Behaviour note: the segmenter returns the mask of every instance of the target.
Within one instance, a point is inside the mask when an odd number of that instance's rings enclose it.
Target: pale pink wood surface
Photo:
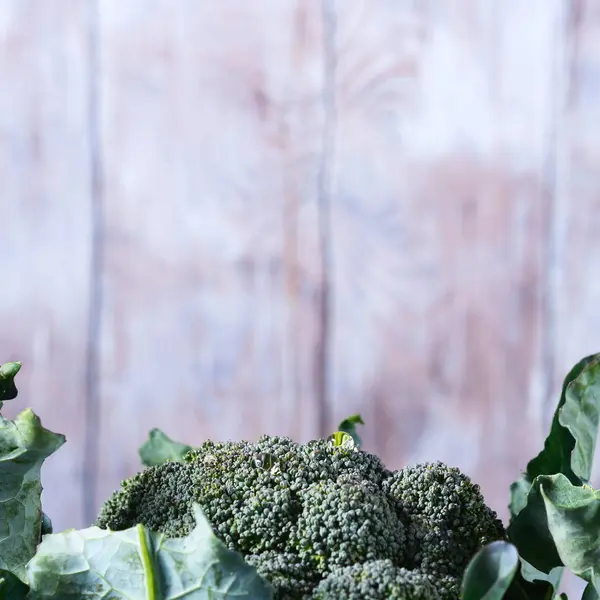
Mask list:
[[[187,442],[278,433],[305,440],[327,432],[352,411],[364,414],[366,448],[380,454],[391,467],[434,457],[459,465],[480,482],[489,502],[505,516],[509,484],[542,442],[562,376],[576,359],[599,348],[596,226],[600,204],[600,74],[599,17],[592,0],[457,1],[316,0],[141,1],[85,3],[53,0],[40,5],[14,0],[0,4],[0,202],[4,224],[0,264],[4,285],[0,299],[0,360],[23,359],[22,398],[9,412],[31,404],[51,428],[66,432],[70,441],[45,469],[46,500],[58,529],[85,524],[119,481],[139,468],[137,449],[154,425]],[[85,444],[86,422],[95,421]]]
[[[15,402],[6,404],[2,414],[12,416],[29,405],[40,415],[46,427],[67,434],[68,442],[45,464],[43,481],[45,509],[60,527],[83,524],[82,487],[85,428],[85,384],[89,301],[91,228],[88,51],[88,10],[85,3],[50,0],[41,3],[19,0],[0,1],[0,236],[0,361],[21,360],[24,366],[18,380],[21,394]]]
[[[183,2],[175,11],[171,2],[138,0],[122,5],[106,3],[102,15],[102,119],[107,247],[102,338],[99,504],[123,478],[139,468],[138,447],[155,425],[191,444],[209,438],[253,438],[262,433],[281,433],[304,439],[317,436],[316,356],[320,337],[318,313],[321,267],[318,251],[317,194],[321,151],[323,67],[320,11],[318,3]]]
[[[332,246],[333,316],[332,411],[339,418],[350,410],[362,412],[370,426],[364,431],[367,448],[379,452],[392,467],[422,460],[441,459],[461,467],[480,483],[490,503],[505,515],[509,485],[541,443],[542,395],[544,389],[545,303],[547,264],[546,238],[552,203],[551,159],[557,62],[555,47],[562,17],[560,2],[374,2],[338,0],[337,9],[336,138],[334,160],[331,242]]]

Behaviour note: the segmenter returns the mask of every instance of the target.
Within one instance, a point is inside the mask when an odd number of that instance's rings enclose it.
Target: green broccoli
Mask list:
[[[397,566],[390,560],[376,560],[337,569],[331,572],[315,589],[311,598],[315,600],[442,600],[446,597],[438,589],[438,584],[432,576],[416,571],[412,571]],[[456,595],[447,597],[453,597],[458,598],[458,586],[451,591]]]
[[[296,600],[310,597],[313,591],[322,579],[323,575],[302,560],[297,554],[289,553],[280,553],[273,551],[268,551],[260,554],[248,555],[245,558],[247,562],[255,567],[260,575],[270,582],[276,591],[276,600]]]
[[[148,468],[129,479],[102,507],[96,525],[118,531],[139,523],[173,537],[185,536],[194,526],[193,505],[198,502],[218,537],[231,549],[242,553],[274,587],[277,600],[308,600],[313,592],[324,598],[345,598],[334,590],[352,590],[351,580],[364,581],[370,595],[355,597],[389,598],[382,580],[407,597],[452,599],[459,596],[453,577],[459,577],[470,558],[487,542],[505,535],[494,512],[486,507],[478,489],[461,473],[442,464],[413,466],[394,473],[387,470],[379,458],[347,443],[319,440],[300,445],[288,438],[263,436],[255,442],[206,442],[188,453],[182,462],[168,462]],[[368,578],[380,572],[386,576],[376,584]],[[437,595],[431,595],[428,582],[432,583]],[[409,591],[421,586],[423,591]]]
[[[292,541],[300,556],[322,572],[327,572],[332,568],[352,565],[380,558],[389,558],[400,564],[403,560],[405,541],[404,526],[391,503],[377,486],[369,482],[358,481],[340,476],[337,481],[313,483],[299,494],[303,509],[297,520]]]
[[[478,485],[472,483],[470,479],[456,468],[452,468],[440,462],[436,462],[407,467],[395,473],[383,483],[384,492],[396,501],[400,515],[407,528],[408,566],[428,572],[459,577],[477,551],[491,541],[505,538],[505,530],[496,513],[486,505]]]

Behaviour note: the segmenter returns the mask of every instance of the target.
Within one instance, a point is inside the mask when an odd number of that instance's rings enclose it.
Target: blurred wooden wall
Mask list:
[[[363,431],[367,449],[379,453],[391,467],[436,457],[456,464],[481,483],[489,502],[504,515],[509,484],[541,444],[564,372],[581,356],[600,349],[600,5],[592,0],[201,0],[3,0],[0,4],[0,362],[22,359],[21,397],[8,411],[33,406],[48,427],[66,433],[68,442],[44,469],[45,502],[58,529],[89,523],[103,499],[139,466],[137,449],[154,425],[191,444],[211,438],[255,438],[259,433],[286,434],[303,441],[328,432],[346,415],[359,411],[368,423]]]

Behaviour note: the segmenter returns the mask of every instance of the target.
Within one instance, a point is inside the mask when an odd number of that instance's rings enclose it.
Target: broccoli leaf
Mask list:
[[[515,578],[511,589],[508,596],[511,596],[511,592],[517,588],[530,600],[547,600],[555,597],[555,593],[558,591],[564,570],[564,567],[555,567],[547,574],[535,568],[522,558],[520,558],[521,567]]]
[[[14,380],[21,367],[21,362],[9,362],[0,366],[0,409],[2,406],[2,401],[11,400],[17,397],[18,393]]]
[[[28,586],[25,584],[12,573],[5,570],[0,570],[0,600],[24,600],[27,598],[27,594],[29,590]]]
[[[42,427],[39,419],[29,408],[19,414],[14,421],[0,417],[0,569],[11,571],[23,580],[26,564],[34,554],[41,535],[42,521],[40,472],[43,461],[65,443],[64,436],[50,432]]]
[[[565,481],[573,487],[564,474],[559,474],[550,476],[538,476],[529,492],[525,508],[514,518],[508,529],[509,538],[516,546],[521,557],[534,568],[546,574],[550,573],[553,568],[564,566],[560,557],[548,525],[548,517],[545,504],[541,490],[541,486],[558,478]]]
[[[364,422],[362,418],[358,413],[354,415],[350,416],[343,420],[338,427],[338,431],[344,432],[350,435],[353,439],[356,446],[359,447],[362,445],[362,441],[360,437],[357,432],[357,425],[364,425]]]
[[[478,552],[468,565],[463,577],[461,600],[499,600],[503,597],[510,586],[519,566],[519,555],[514,545],[503,541],[496,541],[487,545]]]
[[[122,531],[105,530],[95,527],[45,536],[27,570],[31,590],[29,600],[60,598],[64,600],[93,599],[145,598],[151,600],[168,600],[175,599],[200,600],[237,599],[272,600],[274,590],[239,554],[228,549],[214,534],[200,508],[196,506],[196,527],[186,538],[173,539],[150,532],[141,525]]]
[[[561,396],[553,418],[550,433],[545,441],[543,450],[527,464],[526,471],[519,480],[511,485],[511,497],[510,508],[511,518],[516,517],[524,507],[527,501],[527,495],[535,478],[540,475],[553,475],[562,472],[574,485],[580,485],[589,481],[591,472],[599,423],[600,405],[600,353],[583,358],[569,373],[564,381]]]
[[[576,575],[593,584],[598,592],[600,580],[600,492],[586,485],[580,486],[573,485],[564,474],[550,476],[541,476],[536,479],[528,498],[527,506],[511,525],[510,536],[516,540],[522,557],[541,571],[549,572],[551,568],[564,565]],[[536,539],[532,540],[532,529],[537,528]]]
[[[191,446],[177,442],[169,438],[165,433],[160,430],[155,428],[150,431],[148,440],[140,447],[139,452],[140,458],[144,466],[152,466],[159,465],[170,460],[175,461],[182,462],[184,457],[192,448]]]
[[[563,564],[576,575],[593,584],[598,592],[600,583],[600,492],[588,486],[573,486],[564,475],[541,478],[537,484],[546,509],[548,528]]]

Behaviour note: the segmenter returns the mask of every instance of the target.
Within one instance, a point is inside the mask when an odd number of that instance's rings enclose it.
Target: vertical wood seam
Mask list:
[[[318,189],[317,193],[319,250],[321,265],[321,284],[319,292],[318,311],[319,334],[316,355],[316,385],[318,409],[318,430],[321,437],[325,436],[331,426],[330,393],[330,370],[332,339],[331,332],[332,312],[332,300],[331,281],[333,265],[332,247],[331,204],[333,181],[333,163],[335,152],[336,122],[335,89],[336,63],[336,27],[335,0],[322,0],[324,78],[323,82],[322,99],[323,116],[322,145],[318,175]]]
[[[558,97],[561,93],[557,85],[560,81],[560,65],[555,63],[560,61],[560,54],[556,53],[551,80],[553,97],[552,102],[551,119],[548,144],[549,149],[544,158],[542,172],[547,189],[546,200],[542,205],[547,208],[543,230],[542,289],[543,297],[541,303],[541,343],[543,380],[542,417],[542,424],[544,429],[552,415],[547,413],[551,411],[556,365],[554,346],[556,331],[556,288],[555,284],[557,264],[556,216],[558,187],[559,183],[558,169],[559,113],[559,101]],[[559,38],[562,34],[562,27],[558,26],[553,30]],[[563,40],[559,39],[555,41],[560,45]]]
[[[104,232],[103,175],[102,154],[100,134],[100,109],[99,86],[100,60],[100,11],[99,0],[89,0],[89,7],[87,39],[88,97],[87,115],[89,138],[90,195],[91,211],[91,239],[88,324],[85,370],[85,434],[83,460],[82,499],[84,517],[87,523],[92,523],[96,516],[96,493],[98,485],[99,467],[100,421],[100,343],[103,300],[103,289],[102,285],[105,237]]]

